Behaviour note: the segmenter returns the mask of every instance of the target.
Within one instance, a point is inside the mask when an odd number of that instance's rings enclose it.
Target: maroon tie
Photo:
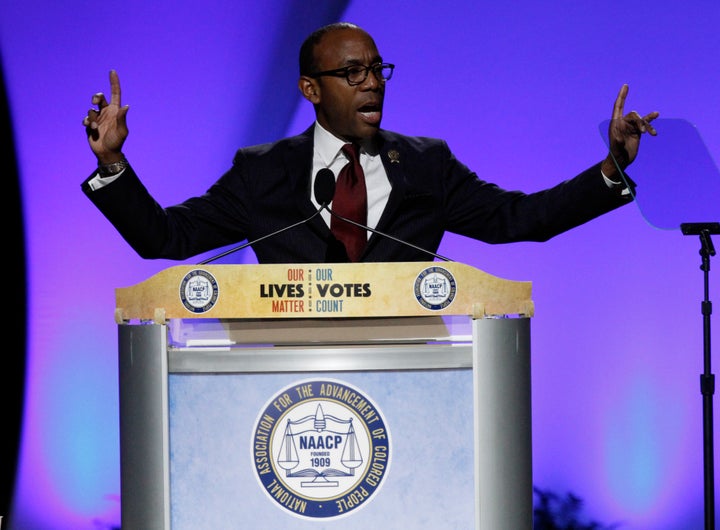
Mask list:
[[[364,173],[359,161],[359,147],[354,144],[345,144],[342,149],[350,162],[342,168],[337,178],[335,192],[332,203],[332,210],[338,215],[363,225],[367,225],[367,194]],[[344,244],[349,258],[353,262],[358,262],[367,242],[367,235],[365,230],[333,216],[331,220],[331,229],[336,238]]]

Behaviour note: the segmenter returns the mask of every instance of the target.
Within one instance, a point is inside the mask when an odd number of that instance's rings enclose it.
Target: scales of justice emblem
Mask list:
[[[304,477],[312,477],[312,480],[302,480],[300,484],[302,488],[327,487],[337,487],[340,481],[328,479],[331,477],[350,477],[354,475],[354,471],[365,462],[354,431],[352,418],[346,420],[325,415],[321,404],[318,404],[314,417],[308,416],[296,421],[288,419],[276,461],[278,466],[285,470],[285,474],[287,478]],[[309,459],[311,466],[294,471],[301,463],[298,451],[298,445],[303,452],[309,451]],[[344,469],[336,469],[330,466],[336,461],[340,463]],[[311,422],[312,435],[308,435],[307,424]],[[340,452],[339,458],[331,458],[331,454]],[[298,430],[297,435],[292,429]]]
[[[219,291],[217,282],[213,275],[207,271],[198,269],[189,272],[182,280],[180,286],[180,298],[185,308],[194,313],[202,313],[210,310],[214,306],[218,299]]]
[[[272,397],[258,416],[253,433],[252,446],[252,457],[257,479],[267,495],[281,507],[302,518],[326,519],[346,516],[365,506],[375,497],[389,469],[391,448],[389,430],[379,409],[364,393],[344,382],[328,379],[297,382]]]
[[[442,267],[437,266],[433,266],[425,269],[418,275],[415,281],[414,289],[415,297],[419,303],[429,310],[440,310],[449,306],[453,301],[457,293],[457,286],[456,281],[451,272]]]

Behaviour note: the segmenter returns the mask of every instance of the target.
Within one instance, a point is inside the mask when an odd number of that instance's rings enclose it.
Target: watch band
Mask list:
[[[121,160],[117,162],[105,165],[99,164],[98,167],[98,171],[101,177],[107,177],[117,175],[129,166],[129,163],[124,155]]]

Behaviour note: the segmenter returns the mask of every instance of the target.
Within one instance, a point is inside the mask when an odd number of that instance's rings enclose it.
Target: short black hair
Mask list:
[[[361,29],[357,25],[347,22],[335,22],[322,27],[316,30],[307,37],[300,48],[299,59],[299,69],[300,75],[309,75],[317,71],[316,59],[314,53],[315,46],[319,43],[326,34],[334,31],[348,29]]]

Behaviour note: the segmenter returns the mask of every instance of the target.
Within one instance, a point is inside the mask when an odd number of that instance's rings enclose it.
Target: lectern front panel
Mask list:
[[[435,371],[343,372],[300,374],[187,374],[170,376],[169,389],[171,445],[170,452],[171,529],[176,530],[204,528],[252,528],[258,530],[324,528],[340,530],[470,528],[474,527],[473,428],[473,386],[471,369]],[[340,462],[343,451],[334,449],[334,439],[342,440],[342,446],[348,446],[347,437],[327,436],[329,432],[342,434],[346,427],[327,425],[315,446],[303,452],[303,437],[312,440],[313,424],[305,428],[297,414],[278,414],[278,423],[257,435],[264,408],[280,395],[286,398],[279,406],[288,408],[300,401],[295,391],[309,381],[326,382],[326,386],[356,388],[358,396],[372,400],[383,420],[383,457],[373,464],[377,468],[355,486],[341,482],[349,470]],[[302,462],[305,453],[307,462],[290,470],[282,467],[283,446],[278,454],[272,454],[271,444],[266,442],[272,427],[279,433],[293,422],[294,440]],[[360,449],[354,459],[365,461],[373,456]],[[304,479],[292,480],[299,469],[306,472]],[[341,412],[334,414],[339,421],[346,416]],[[268,473],[262,483],[257,474]],[[363,425],[355,425],[354,429],[359,432]],[[369,424],[372,430],[379,422]]]

